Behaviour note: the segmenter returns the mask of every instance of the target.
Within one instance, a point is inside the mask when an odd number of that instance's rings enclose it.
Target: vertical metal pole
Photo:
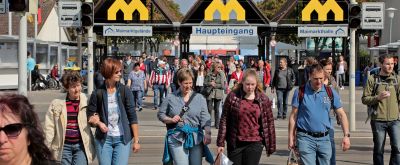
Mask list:
[[[392,27],[393,21],[393,17],[391,17],[390,20],[390,29],[389,36],[390,34],[389,39],[389,43],[392,43]]]
[[[19,67],[18,74],[18,93],[22,95],[27,96],[27,21],[26,14],[24,13],[20,13],[21,15],[19,23],[19,30],[18,55],[18,62]]]
[[[79,29],[81,30],[77,30],[78,34],[77,38],[78,50],[78,57],[76,63],[77,61],[78,67],[81,67],[79,68],[83,69],[82,66],[82,33],[83,29]]]
[[[89,26],[91,27],[88,27],[88,40],[87,38],[88,44],[88,53],[87,57],[88,63],[87,71],[88,77],[88,84],[87,94],[91,94],[94,89],[94,71],[93,58],[94,60],[93,53],[93,26]],[[93,0],[86,0],[86,2],[93,2]]]
[[[350,116],[349,114],[350,120],[350,131],[356,131],[356,117],[355,119],[356,112],[355,105],[356,101],[355,96],[355,68],[356,62],[355,64],[356,58],[356,42],[355,44],[356,38],[356,30],[358,29],[352,28],[350,30],[350,66],[349,73],[350,77],[349,80],[350,94],[349,98],[350,106]],[[351,4],[356,4],[358,3],[354,0],[351,0]]]
[[[11,36],[12,36],[12,12],[8,12],[8,35]]]

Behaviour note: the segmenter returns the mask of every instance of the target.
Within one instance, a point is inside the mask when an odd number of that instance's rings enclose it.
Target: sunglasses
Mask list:
[[[114,73],[115,74],[122,73],[122,70],[119,70]]]
[[[14,123],[16,124],[11,124],[4,126],[6,127],[0,128],[0,133],[2,130],[6,134],[8,138],[15,138],[19,136],[22,130],[25,126],[25,124],[19,123]]]

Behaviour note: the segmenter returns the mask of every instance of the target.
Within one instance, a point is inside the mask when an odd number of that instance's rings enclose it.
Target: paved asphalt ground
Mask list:
[[[141,112],[137,112],[139,119],[141,147],[142,147],[140,152],[136,154],[131,154],[129,164],[142,165],[160,165],[163,151],[164,138],[166,131],[165,127],[156,117],[156,111],[151,109],[152,107],[152,97],[146,97],[144,110]],[[342,134],[340,127],[336,127],[336,135],[337,165],[361,165],[372,164],[372,135],[369,123],[364,124],[366,117],[366,107],[361,102],[362,89],[358,88],[356,91],[356,131],[351,133],[351,147],[349,151],[345,152],[341,151],[340,145]],[[264,151],[260,163],[261,165],[282,165],[286,164],[288,153],[287,145],[288,135],[287,130],[288,124],[288,120],[279,120],[275,122],[277,138],[277,151],[269,157],[267,157]],[[49,105],[51,100],[55,98],[61,98],[65,97],[65,94],[58,91],[45,90],[47,91],[33,91],[28,93],[29,100],[35,105],[35,110],[39,115],[40,120],[43,122],[45,114]],[[344,108],[348,111],[349,103],[349,91],[346,89],[340,92],[342,99]],[[215,141],[216,141],[217,129],[212,129],[212,144],[209,145],[214,152],[216,148]],[[386,143],[386,147],[385,162],[388,162],[390,154],[389,138]],[[274,115],[276,115],[277,109],[274,109]],[[288,99],[291,101],[291,94]],[[149,91],[150,96],[153,94]],[[267,95],[272,98],[270,94]],[[289,112],[291,107],[289,105]]]

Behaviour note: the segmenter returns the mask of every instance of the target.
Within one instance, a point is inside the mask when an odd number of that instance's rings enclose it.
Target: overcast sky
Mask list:
[[[184,16],[186,13],[190,8],[196,1],[197,0],[173,0],[180,5],[180,9]],[[254,0],[255,2],[259,1],[263,1],[261,0]]]

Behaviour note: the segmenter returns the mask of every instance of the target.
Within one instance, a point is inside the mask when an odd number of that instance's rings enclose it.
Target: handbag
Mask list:
[[[226,155],[221,152],[222,153],[218,153],[216,158],[214,162],[215,162],[214,165],[233,165],[233,162],[229,160],[229,159]]]
[[[290,150],[289,157],[288,155],[287,165],[301,165],[300,160],[296,154],[294,149]]]
[[[206,87],[200,92],[203,96],[208,97],[212,92],[213,88],[211,87]]]

